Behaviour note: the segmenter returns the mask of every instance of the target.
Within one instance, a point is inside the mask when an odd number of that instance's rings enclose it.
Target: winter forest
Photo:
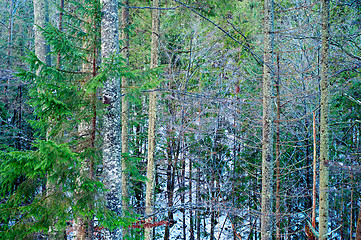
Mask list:
[[[361,239],[361,0],[0,0],[0,240],[35,239],[180,240],[212,240]]]

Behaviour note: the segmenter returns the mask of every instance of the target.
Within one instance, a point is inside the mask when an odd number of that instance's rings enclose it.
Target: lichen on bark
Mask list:
[[[261,239],[265,240],[272,239],[272,230],[273,226],[272,219],[273,216],[272,211],[272,200],[273,193],[272,189],[273,175],[273,137],[274,133],[273,124],[273,115],[272,84],[273,84],[272,80],[273,53],[273,36],[272,36],[274,20],[273,11],[273,0],[265,0],[264,5],[264,55],[263,78],[263,118],[262,122],[263,124],[262,147],[262,182],[261,205]]]
[[[103,121],[103,182],[106,189],[108,190],[106,194],[106,202],[108,209],[115,212],[118,216],[122,216],[121,199],[121,135],[120,123],[121,119],[120,102],[120,80],[112,74],[107,77],[102,91],[104,103],[106,99],[105,110]],[[118,23],[118,0],[102,0],[101,36],[101,55],[103,64],[110,64],[113,57],[119,54]],[[112,231],[105,231],[105,239],[121,239],[122,235],[120,227]]]

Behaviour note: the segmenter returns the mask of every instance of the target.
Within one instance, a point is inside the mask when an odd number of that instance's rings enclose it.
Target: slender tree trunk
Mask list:
[[[210,174],[211,174],[210,181],[211,181],[210,196],[210,206],[209,208],[211,213],[210,232],[210,240],[214,240],[215,238],[214,234],[214,230],[216,223],[215,205],[217,204],[216,195],[216,191],[217,187],[216,182],[218,170],[218,168],[214,169],[213,167]],[[213,166],[217,166],[218,155],[217,154],[217,148],[219,140],[220,117],[219,112],[221,111],[218,109],[216,128],[214,130],[214,139],[211,151],[212,152],[211,159],[211,163]]]
[[[122,118],[121,122],[122,130],[122,155],[123,153],[122,160],[122,196],[123,212],[123,216],[126,216],[126,214],[129,210],[129,175],[127,171],[127,168],[129,164],[129,159],[124,155],[129,154],[128,145],[128,104],[128,98],[127,93],[128,81],[126,77],[122,77]],[[122,13],[122,18],[121,20],[122,26],[123,56],[126,61],[126,64],[129,65],[129,36],[128,32],[129,22],[129,9],[123,6],[121,9]],[[127,227],[123,227],[123,239],[129,238],[129,232]],[[129,5],[129,0],[122,1],[124,5]]]
[[[357,222],[356,232],[356,236],[355,240],[361,240],[361,207],[360,205],[359,212]]]
[[[65,0],[60,0],[60,7],[59,5],[60,9],[59,16],[58,28],[60,32],[63,30],[63,20],[62,22],[63,17],[64,1]],[[57,68],[60,69],[61,67],[61,55],[59,51],[57,54]]]
[[[154,160],[155,140],[155,130],[156,108],[156,92],[151,92],[149,97],[150,97],[149,103],[150,107],[149,112],[149,119],[148,142],[148,155],[147,172],[146,195],[146,203],[145,207],[146,207],[145,211],[146,215],[151,215],[154,211],[154,199],[155,177],[155,172],[154,174],[155,166]],[[153,240],[153,233],[152,235],[153,229],[151,228],[145,228],[145,240]],[[151,218],[148,218],[148,222],[152,222]]]
[[[189,158],[189,207],[189,214],[190,232],[190,240],[194,240],[194,224],[193,213],[192,196],[192,167],[193,161],[192,163],[192,158]]]
[[[181,191],[181,203],[182,209],[181,207],[182,215],[182,222],[183,240],[187,239],[186,238],[186,219],[185,215],[186,213],[184,205],[185,205],[185,159],[183,154],[182,153],[181,162],[181,181],[180,185],[182,190]],[[184,137],[185,136],[182,136],[182,140]]]
[[[321,114],[320,119],[320,181],[319,183],[320,189],[319,198],[320,196],[319,205],[319,239],[321,240],[328,239],[327,232],[328,234],[329,198],[329,72],[328,60],[329,58],[329,0],[321,0],[322,28],[322,39],[321,62],[321,95],[320,110]]]
[[[200,188],[200,168],[198,165],[197,171],[197,175],[196,190],[196,194],[197,212],[196,216],[197,222],[196,224],[197,240],[200,240],[201,230],[201,215],[199,210],[199,206],[201,201]]]
[[[178,149],[173,149],[175,148],[174,139],[171,139],[171,135],[169,134],[168,135],[167,158],[167,194],[168,208],[170,209],[173,205],[174,184],[174,177],[175,171],[174,173],[175,168],[173,166],[173,161],[172,161],[174,158],[174,162],[177,162],[178,155],[179,153],[179,147],[176,148]],[[173,210],[168,210],[168,220],[170,223],[170,225],[167,225],[165,228],[164,240],[169,240],[170,234],[170,227],[172,227],[174,221],[173,216],[173,212],[171,211]],[[167,132],[170,133],[170,129]]]
[[[135,206],[136,213],[140,214],[144,214],[144,212],[142,212],[142,203],[144,202],[143,191],[143,182],[141,181],[136,181],[135,184],[134,188],[135,193],[134,193],[136,201]],[[142,149],[144,138],[143,140],[142,133],[142,129],[140,124],[138,124],[135,129],[135,140],[136,144],[134,152],[135,156],[139,159],[141,159],[142,155]],[[135,113],[137,113],[141,112],[140,106],[136,104],[135,103],[134,108]],[[142,165],[143,167],[143,162]]]
[[[281,235],[280,206],[280,154],[280,112],[281,108],[280,103],[280,75],[279,58],[279,54],[277,54],[277,78],[276,87],[277,105],[276,103],[277,109],[276,131],[276,147],[275,151],[276,163],[276,239],[279,240],[281,239]]]
[[[196,239],[199,240],[200,240],[201,226],[201,222],[200,205],[201,201],[200,186],[200,175],[201,177],[200,167],[198,163],[197,165],[196,190],[196,227]],[[199,104],[198,112],[199,116],[198,120],[199,122],[199,131],[202,132],[202,117],[201,119],[202,113],[202,107],[200,103]],[[198,83],[198,91],[201,92],[202,90],[202,85],[200,80]]]
[[[236,140],[237,142],[236,135],[236,116],[234,113],[233,118],[233,131],[234,136],[233,141],[233,160],[232,179],[232,206],[235,207],[236,205],[236,200],[237,196],[236,195],[236,169],[238,166],[237,158],[237,154],[238,150]],[[231,214],[229,217],[230,220],[232,225],[233,233],[233,240],[236,240],[237,238],[237,233],[236,231],[237,227],[236,222],[236,218],[235,214]],[[250,236],[252,231],[250,228]],[[237,98],[236,97],[238,103],[238,96]],[[251,223],[251,218],[250,221]]]
[[[312,200],[312,225],[315,230],[316,228],[316,180],[317,176],[316,167],[317,161],[316,136],[316,120],[315,111],[313,111],[313,181]]]
[[[10,15],[8,31],[9,36],[8,39],[8,58],[7,62],[8,64],[8,68],[11,69],[12,61],[11,63],[12,48],[13,28],[13,0],[10,4]]]
[[[352,172],[350,178],[351,182],[351,188],[350,205],[350,233],[349,233],[350,235],[350,239],[352,239],[353,235],[353,194],[354,190],[353,181],[353,174]]]
[[[192,158],[189,158],[189,207],[189,224],[190,240],[194,240],[194,222],[193,215],[192,196],[192,165],[193,163]],[[190,46],[189,47],[190,51],[189,56],[189,60],[188,71],[187,71],[185,87],[184,86],[185,91],[187,91],[188,83],[190,79],[190,74],[192,63],[193,40],[193,38],[194,32],[192,31],[190,42]],[[185,114],[183,110],[183,118],[185,118]]]
[[[144,183],[141,181],[135,181],[133,185],[134,191],[134,196],[135,198],[132,204],[136,214],[144,214],[144,205],[143,207],[144,199],[144,193],[143,189]],[[143,159],[142,153],[147,150],[143,150],[143,142],[145,141],[142,135],[143,135],[143,126],[139,123],[138,123],[134,131],[135,138],[134,155],[139,159]],[[138,231],[131,231],[131,234],[134,239],[140,239],[143,234],[142,232]],[[134,107],[135,116],[136,115],[141,112],[141,107],[140,109],[141,104],[135,104],[131,106]],[[141,169],[145,168],[144,163],[145,162],[140,162],[140,167]]]
[[[345,187],[343,182],[341,189],[342,187],[341,192],[341,208],[340,225],[341,225],[340,232],[340,239],[343,240],[345,239],[344,234],[344,203],[345,205],[344,200],[344,191],[343,191]],[[342,177],[342,182],[343,180],[343,175]]]
[[[105,104],[105,112],[103,121],[103,175],[104,173],[103,181],[104,185],[108,190],[106,194],[106,202],[108,209],[115,212],[118,216],[122,216],[121,197],[121,164],[119,160],[121,156],[120,122],[121,118],[120,105],[120,82],[116,77],[109,76],[104,84],[103,93],[103,101]],[[102,0],[101,37],[101,51],[102,63],[110,63],[113,55],[119,53],[118,20],[118,0]],[[121,229],[117,228],[112,231],[105,230],[105,239],[121,239],[122,237]]]
[[[274,18],[273,15],[273,0],[265,0],[264,11],[264,58],[263,81],[263,127],[262,150],[262,182],[261,205],[262,208],[261,213],[261,239],[264,240],[272,239],[272,230],[273,226],[272,219],[272,197],[273,159],[273,136],[274,132],[273,127],[272,83],[272,69],[270,69],[273,65],[272,55],[273,47],[272,48],[273,39],[272,35]]]
[[[214,234],[215,220],[215,211],[212,205],[210,206],[211,216],[210,231],[210,240],[215,240]],[[212,195],[212,199],[211,204],[214,204],[213,197],[213,193]],[[213,184],[214,186],[214,183]]]
[[[310,142],[309,137],[310,139],[309,128],[309,119],[305,117],[305,122],[306,136],[305,143],[306,151],[305,155],[306,159],[306,173],[305,171],[306,179],[306,195],[307,193],[306,201],[306,205],[307,211],[312,208],[312,197],[310,193],[312,179],[312,175],[311,171],[310,171],[312,167],[310,149]],[[304,115],[307,116],[308,114],[307,109],[307,105],[304,99]],[[306,91],[306,88],[303,81],[303,92],[304,91]],[[302,75],[303,80],[304,80],[303,76]]]
[[[18,97],[19,101],[18,119],[18,133],[17,148],[19,151],[22,150],[22,140],[21,136],[22,132],[22,82],[21,80],[18,87],[19,93]]]
[[[151,215],[154,211],[154,192],[155,184],[154,180],[155,176],[154,170],[155,170],[154,156],[155,146],[155,130],[156,112],[157,92],[152,90],[149,95],[149,118],[148,141],[148,154],[147,173],[146,196],[146,212],[145,210],[146,215]],[[151,57],[151,68],[155,68],[158,67],[158,59],[159,51],[158,47],[159,29],[159,8],[159,0],[153,0],[152,18]],[[145,240],[153,240],[153,228],[145,228]],[[152,221],[149,218],[148,221]]]

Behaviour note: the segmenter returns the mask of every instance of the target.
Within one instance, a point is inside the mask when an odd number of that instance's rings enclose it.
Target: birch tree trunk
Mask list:
[[[273,39],[272,35],[274,18],[273,13],[273,0],[264,0],[264,57],[263,78],[263,121],[262,156],[262,175],[261,212],[261,239],[264,240],[272,239],[272,194],[273,162],[273,136],[274,132],[273,127],[272,92],[272,72],[271,68],[273,65],[272,53],[273,49]]]
[[[122,133],[121,137],[122,147],[122,165],[121,163],[122,169],[122,197],[123,215],[124,217],[129,209],[129,176],[127,171],[128,159],[124,156],[129,153],[128,146],[128,100],[127,93],[128,81],[126,77],[122,77],[122,81],[121,85],[122,89],[122,117],[121,121]],[[122,17],[121,21],[122,31],[122,36],[121,38],[123,42],[123,57],[126,61],[126,64],[129,65],[129,36],[128,32],[129,22],[129,9],[123,6],[121,9]],[[129,232],[126,226],[123,229],[123,239],[127,239]],[[129,5],[129,0],[122,1],[124,5]]]
[[[154,174],[155,166],[154,160],[155,140],[155,131],[156,109],[157,93],[153,90],[149,95],[149,118],[148,141],[148,152],[147,173],[146,194],[146,198],[145,211],[146,215],[151,215],[154,211],[154,203],[155,173]],[[159,8],[159,0],[153,0],[152,19],[152,25],[151,48],[151,68],[156,68],[158,65],[158,49],[159,27]],[[153,228],[145,228],[144,239],[149,240],[153,239]],[[151,221],[150,217],[147,221]]]
[[[322,28],[321,36],[322,40],[321,57],[321,92],[320,113],[321,111],[320,120],[320,162],[319,203],[319,239],[322,240],[327,239],[328,225],[329,193],[329,165],[328,167],[329,159],[329,78],[329,74],[328,76],[329,68],[328,64],[329,54],[329,0],[321,0]]]
[[[106,195],[106,203],[109,210],[113,211],[120,217],[122,213],[121,202],[121,159],[120,124],[121,115],[120,108],[120,80],[113,76],[109,76],[104,84],[103,93],[103,101],[105,104],[105,112],[103,121],[103,175],[104,173],[103,182],[108,191]],[[118,33],[118,0],[102,0],[101,37],[101,51],[102,63],[111,62],[112,57],[117,54],[119,54]],[[105,239],[121,239],[122,237],[121,229],[117,228],[112,231],[105,230]]]

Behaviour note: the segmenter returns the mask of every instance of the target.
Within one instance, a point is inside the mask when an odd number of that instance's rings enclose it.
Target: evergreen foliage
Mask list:
[[[68,237],[72,235],[76,224],[84,220],[85,229],[100,238],[104,229],[130,228],[130,239],[142,239],[144,228],[154,227],[155,239],[260,239],[261,198],[262,114],[263,3],[255,0],[242,0],[162,1],[160,9],[160,68],[150,69],[151,13],[151,0],[137,0],[129,2],[129,65],[121,56],[113,54],[105,60],[100,57],[101,0],[66,1],[63,9],[54,2],[50,3],[50,24],[41,29],[50,47],[51,66],[41,62],[33,52],[33,18],[32,1],[14,0],[0,3],[0,97],[0,239],[26,239],[63,238],[66,230]],[[272,99],[281,101],[272,105],[273,111],[279,110],[279,119],[273,118],[279,129],[279,142],[275,132],[273,148],[279,147],[279,156],[273,155],[279,164],[272,178],[276,184],[272,187],[273,203],[279,200],[279,209],[274,203],[272,209],[273,233],[275,239],[305,239],[312,234],[317,236],[318,226],[311,224],[313,154],[315,150],[318,171],[320,100],[320,1],[281,1],[274,5],[274,61],[271,65],[274,89]],[[330,16],[330,139],[329,226],[330,238],[339,239],[357,238],[356,229],[361,233],[360,194],[360,122],[361,118],[360,49],[360,0],[331,1]],[[103,117],[109,102],[101,97],[102,87],[108,77],[120,80],[125,76],[128,82],[124,96],[128,100],[129,151],[122,154],[122,160],[127,163],[123,173],[129,174],[129,209],[122,218],[107,209],[105,198],[108,190],[103,185]],[[148,150],[148,91],[157,91],[159,98],[157,107],[155,160],[156,166],[155,211],[151,224],[144,221],[150,217],[145,214],[146,157]],[[315,115],[315,149],[313,145],[313,111]],[[58,29],[59,13],[62,13],[62,29]],[[125,4],[119,0],[119,9]],[[316,178],[316,191],[320,181]]]
[[[149,73],[144,74],[138,71],[132,71],[124,65],[124,60],[119,56],[113,56],[109,59],[103,59],[100,68],[98,64],[99,40],[100,2],[95,0],[83,1],[85,2],[73,1],[68,3],[67,10],[59,9],[64,12],[65,31],[60,31],[50,24],[42,31],[52,50],[51,55],[55,57],[59,52],[61,59],[61,66],[48,66],[42,62],[30,51],[24,59],[30,68],[19,71],[17,75],[23,82],[29,82],[27,106],[32,108],[34,116],[27,119],[36,133],[29,150],[16,150],[10,146],[2,147],[0,163],[1,167],[0,176],[1,201],[0,206],[1,218],[0,231],[3,239],[30,239],[46,235],[50,227],[60,232],[65,230],[68,224],[78,216],[95,219],[97,226],[112,229],[122,224],[130,225],[132,218],[122,219],[107,209],[104,202],[106,190],[101,182],[102,168],[100,153],[101,143],[98,127],[102,114],[103,104],[98,96],[98,91],[107,77],[113,75],[118,78],[125,76],[135,79],[139,77],[149,78]],[[94,144],[90,144],[89,132],[85,136],[79,135],[78,126],[83,122],[92,122],[95,115],[96,124]],[[94,167],[95,176],[89,175],[89,160]],[[133,167],[129,170],[134,177],[139,179],[137,169]],[[92,70],[83,68],[83,66],[94,64]],[[2,114],[2,119],[8,119],[5,110]]]

